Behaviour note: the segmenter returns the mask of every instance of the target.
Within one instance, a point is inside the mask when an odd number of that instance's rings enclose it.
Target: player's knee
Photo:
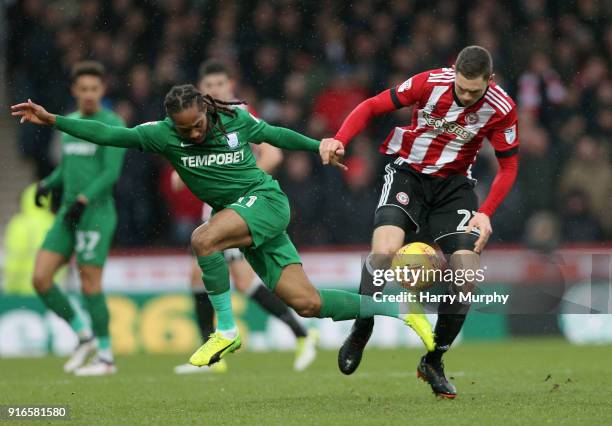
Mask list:
[[[472,292],[475,288],[477,279],[479,281],[482,274],[479,273],[480,259],[480,255],[471,250],[464,249],[460,250],[457,250],[450,255],[449,265],[455,272],[456,279],[454,284],[457,292],[458,291],[465,294]]]
[[[390,242],[386,243],[380,244],[372,252],[376,254],[387,255],[394,255],[401,247],[401,245],[394,244]]]
[[[51,288],[52,284],[52,275],[44,271],[39,270],[35,270],[32,276],[32,283],[35,290],[39,293],[45,293]]]
[[[404,240],[404,236],[398,237],[395,227],[387,227],[390,229],[377,229],[373,238],[372,245],[372,253],[378,255],[394,255],[402,246]]]
[[[200,227],[193,231],[191,238],[191,245],[193,249],[197,256],[206,256],[212,254],[215,250],[215,239],[211,231],[206,227]]]
[[[97,283],[87,280],[88,281],[82,280],[82,285],[81,287],[83,294],[87,295],[91,295],[100,293],[101,291],[101,287],[100,283]]]
[[[299,303],[299,305],[294,308],[297,313],[302,317],[309,318],[318,316],[321,306],[320,300],[304,300]]]
[[[474,270],[478,268],[480,264],[480,256],[475,252],[471,250],[461,249],[463,250],[457,250],[452,253],[450,257],[449,264],[452,269],[472,269]]]
[[[372,268],[377,269],[384,269],[390,267],[393,257],[401,247],[401,244],[397,244],[392,241],[382,241],[372,247],[372,251],[369,257],[368,256],[368,261]]]

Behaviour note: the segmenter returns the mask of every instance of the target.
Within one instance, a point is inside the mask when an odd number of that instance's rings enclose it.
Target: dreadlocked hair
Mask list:
[[[242,101],[237,101],[227,102],[214,98],[207,94],[202,94],[193,84],[186,84],[173,86],[165,96],[164,105],[167,115],[171,116],[184,110],[191,107],[195,103],[201,111],[205,112],[209,118],[209,127],[218,129],[223,133],[227,133],[221,121],[220,113],[235,117],[237,112],[231,107],[246,104]]]

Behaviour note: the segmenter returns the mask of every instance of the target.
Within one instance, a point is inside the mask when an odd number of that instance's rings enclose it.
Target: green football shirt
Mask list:
[[[245,194],[254,190],[280,190],[278,183],[269,175],[257,167],[255,158],[249,143],[257,144],[266,141],[266,131],[269,126],[262,120],[255,118],[244,110],[236,109],[236,117],[220,114],[225,134],[216,128],[209,132],[205,140],[199,144],[188,143],[178,135],[170,118],[161,121],[143,124],[136,127],[141,139],[141,146],[144,151],[157,152],[169,160],[183,181],[195,196],[211,205],[214,209],[218,210],[230,204]]]
[[[136,148],[146,151],[160,154],[169,161],[192,193],[201,200],[209,204],[216,210],[220,210],[246,194],[258,190],[268,190],[281,191],[277,182],[269,175],[257,167],[255,158],[248,143],[258,144],[264,141],[280,148],[318,152],[319,142],[288,129],[272,126],[241,109],[235,109],[235,114],[220,113],[221,122],[225,131],[223,133],[217,126],[210,130],[202,143],[194,144],[181,138],[176,131],[171,117],[161,121],[145,123],[130,129],[109,126],[88,120],[80,120],[56,115],[55,128],[100,145]]]
[[[72,203],[79,194],[83,194],[90,200],[94,202],[103,200],[112,197],[112,189],[121,172],[125,150],[120,148],[109,146],[100,146],[69,134],[64,133],[61,138],[62,155],[60,165],[42,182],[45,186],[52,188],[63,186],[63,203]],[[123,120],[116,114],[110,110],[104,108],[92,115],[82,116],[78,111],[67,116],[71,118],[91,120],[115,126],[125,126]]]

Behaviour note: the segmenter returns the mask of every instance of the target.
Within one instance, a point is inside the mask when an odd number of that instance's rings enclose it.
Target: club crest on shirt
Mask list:
[[[396,198],[399,203],[403,205],[407,205],[409,202],[409,196],[404,192],[400,192],[396,194]]]
[[[240,143],[239,144],[238,133],[236,132],[232,132],[225,135],[228,145],[230,149],[235,149],[239,147]]]
[[[435,108],[435,103],[427,103],[423,109],[423,111],[429,114],[431,114]]]
[[[465,117],[465,120],[468,125],[472,125],[477,123],[479,119],[479,118],[478,114],[475,112],[469,112],[471,113],[467,113]]]
[[[508,144],[512,144],[516,139],[516,125],[515,125],[503,131],[505,138],[505,139]]]

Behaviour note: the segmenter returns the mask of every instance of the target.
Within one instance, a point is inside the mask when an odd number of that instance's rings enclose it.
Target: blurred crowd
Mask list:
[[[494,241],[549,245],[570,242],[597,242],[612,239],[612,108],[612,23],[605,18],[612,14],[609,2],[586,0],[567,2],[562,0],[466,1],[441,0],[269,1],[108,0],[24,0],[9,6],[9,94],[12,99],[32,98],[60,114],[75,108],[70,95],[68,73],[72,64],[86,58],[100,60],[109,70],[107,104],[121,114],[130,126],[164,117],[162,99],[171,84],[196,81],[201,61],[214,57],[228,64],[237,83],[236,96],[247,101],[266,121],[318,138],[333,136],[348,112],[362,100],[427,69],[451,65],[458,51],[467,44],[481,44],[493,54],[495,78],[519,105],[521,147],[519,176],[515,187],[493,219]],[[364,244],[369,241],[382,170],[387,160],[375,150],[393,125],[406,125],[411,113],[405,109],[377,119],[367,131],[351,143],[345,173],[321,167],[315,154],[288,151],[276,175],[291,201],[293,218],[289,232],[298,246]],[[123,175],[116,189],[119,217],[118,246],[184,244],[177,229],[199,221],[199,207],[178,212],[167,202],[168,174],[163,159],[133,150],[127,154]],[[47,175],[57,163],[51,131],[22,125],[18,141],[22,154],[31,159],[39,178]],[[485,197],[498,167],[491,148],[484,148],[474,169],[479,197]]]

